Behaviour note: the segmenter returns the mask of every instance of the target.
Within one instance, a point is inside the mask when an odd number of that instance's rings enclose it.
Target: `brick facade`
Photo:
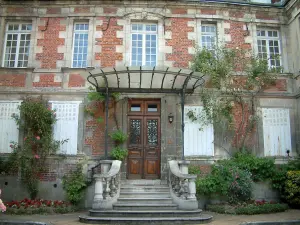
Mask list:
[[[74,22],[89,22],[89,39],[88,66],[99,68],[121,66],[129,66],[131,49],[131,34],[130,25],[132,21],[145,23],[149,22],[158,23],[159,31],[157,52],[163,60],[162,66],[178,67],[184,69],[189,68],[195,52],[195,45],[199,43],[201,33],[200,29],[201,23],[214,24],[217,28],[217,34],[219,42],[229,48],[238,48],[248,51],[257,51],[257,43],[256,30],[260,27],[271,27],[281,31],[283,67],[285,72],[276,82],[274,86],[268,87],[262,98],[258,100],[256,107],[260,108],[267,107],[289,107],[292,115],[296,115],[297,91],[300,85],[299,78],[293,79],[300,69],[297,62],[289,62],[299,58],[295,49],[290,44],[295,42],[290,35],[280,30],[284,28],[291,32],[286,22],[293,19],[300,1],[295,4],[295,8],[286,9],[274,7],[266,8],[248,5],[236,5],[212,3],[208,4],[204,2],[191,4],[187,3],[178,4],[169,2],[165,7],[151,8],[144,2],[129,7],[121,2],[118,6],[115,2],[100,4],[87,1],[82,5],[74,5],[61,1],[55,1],[51,6],[46,3],[37,3],[28,7],[22,7],[14,1],[3,1],[0,22],[0,41],[4,47],[5,23],[11,19],[22,22],[25,17],[28,22],[32,21],[33,28],[31,34],[29,58],[27,70],[19,67],[17,73],[15,68],[1,68],[0,73],[1,100],[16,98],[21,99],[26,95],[36,95],[45,94],[49,100],[66,101],[81,101],[82,108],[89,105],[87,98],[89,84],[86,79],[89,70],[65,67],[70,67],[73,54],[73,28]],[[79,133],[78,152],[88,156],[94,164],[104,153],[104,130],[105,118],[103,105],[96,105],[96,112],[95,119],[85,114],[81,108],[79,122],[81,126]],[[180,125],[174,127],[174,132],[163,140],[162,149],[169,145],[173,147],[172,157],[179,157],[181,149],[181,140]],[[53,181],[62,174],[55,172],[55,168],[51,167],[46,173],[41,175],[41,180]],[[259,150],[263,151],[262,137],[258,126],[253,133],[252,139]],[[117,111],[125,128],[127,123],[126,108],[119,104]],[[173,115],[179,108],[180,98],[176,95],[168,104],[173,106]],[[113,110],[110,106],[109,113],[109,131],[116,128],[113,118]],[[292,144],[295,151],[296,140],[294,133],[300,129],[300,123],[297,122],[297,127],[292,127]],[[240,109],[236,106],[233,111],[236,124],[241,122]],[[219,147],[215,146],[215,158],[227,156]],[[191,104],[202,105],[197,95],[192,97]],[[245,124],[236,138],[239,139],[245,133]],[[128,98],[141,96],[125,94],[125,105]],[[162,127],[172,127],[168,124],[164,125],[168,119],[162,120]],[[287,104],[282,100],[286,98],[293,99]],[[180,113],[178,112],[175,119],[180,123]],[[95,120],[99,117],[103,118],[102,124]],[[203,170],[209,171],[210,166],[203,166]],[[113,148],[113,143],[109,140],[109,149]],[[162,159],[167,160],[168,155],[164,155]],[[161,95],[162,101],[168,97]],[[167,112],[166,108],[162,108],[161,112]],[[208,80],[205,87],[210,87]],[[152,96],[142,95],[142,98]],[[2,46],[0,52],[5,51]],[[171,128],[164,131],[171,132]]]

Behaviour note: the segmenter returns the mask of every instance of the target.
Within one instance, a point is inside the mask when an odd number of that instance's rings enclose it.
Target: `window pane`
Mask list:
[[[136,111],[134,112],[141,111],[141,105],[139,104],[131,104],[131,111]]]
[[[73,64],[72,62],[73,67],[82,68],[86,67],[87,63],[88,42],[88,24],[86,23],[78,23],[74,25],[74,37],[73,44],[74,42],[73,49]]]

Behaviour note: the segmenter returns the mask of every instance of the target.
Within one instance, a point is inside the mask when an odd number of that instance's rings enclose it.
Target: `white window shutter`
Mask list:
[[[73,155],[77,154],[77,147],[78,125],[79,102],[52,102],[52,109],[57,111],[56,112],[56,118],[57,120],[55,124],[53,129],[54,135],[54,139],[60,141],[68,139],[69,140],[62,145],[61,146],[59,150],[59,153],[66,154],[71,154]]]
[[[187,156],[213,156],[214,154],[214,134],[213,125],[211,124],[206,126],[201,130],[199,130],[200,126],[200,124],[196,122],[193,122],[188,118],[187,113],[192,110],[193,111],[195,115],[200,114],[204,107],[200,106],[185,106],[184,111],[184,120],[185,124],[184,131],[184,155]]]
[[[18,126],[17,125],[15,121],[12,117],[12,114],[16,114],[19,115],[20,113],[18,107],[21,103],[20,101],[14,102],[13,100],[12,102],[8,101],[7,102],[1,101],[0,104],[0,153],[10,153],[13,151],[10,147],[11,142],[18,142],[19,134]]]
[[[264,150],[265,156],[282,156],[286,155],[286,151],[289,150],[291,151],[291,141],[290,122],[289,109],[283,108],[262,108],[263,125],[264,145]]]

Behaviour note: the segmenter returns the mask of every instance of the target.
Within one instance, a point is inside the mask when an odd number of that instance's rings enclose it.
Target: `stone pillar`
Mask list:
[[[95,191],[93,203],[92,207],[93,209],[97,209],[101,208],[101,203],[103,200],[103,177],[102,179],[101,175],[94,175],[95,181]]]
[[[192,200],[192,199],[196,199],[196,190],[195,179],[189,179],[189,183],[188,185],[189,191],[187,199]]]

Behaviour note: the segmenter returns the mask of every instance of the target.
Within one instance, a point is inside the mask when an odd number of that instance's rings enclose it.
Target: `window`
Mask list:
[[[270,68],[280,69],[281,65],[281,61],[280,54],[281,54],[280,49],[279,30],[262,30],[258,29],[257,32],[257,36],[258,54],[259,58],[263,59],[268,60],[269,69]]]
[[[202,25],[201,26],[201,45],[203,48],[207,48],[209,50],[213,50],[214,46],[215,48],[217,35],[216,32],[216,25],[212,24],[204,24]]]
[[[131,65],[134,66],[155,66],[157,62],[157,24],[143,24],[135,23],[131,25]]]
[[[184,109],[184,117],[185,115],[184,121],[185,125],[184,132],[184,155],[187,156],[213,156],[214,154],[214,134],[213,125],[211,124],[205,127],[202,128],[204,129],[199,130],[200,126],[200,124],[196,122],[192,122],[190,118],[187,115],[188,112],[191,111],[195,114],[193,115],[198,115],[202,112],[203,108],[202,106],[185,106]]]
[[[7,101],[1,101],[0,104],[0,153],[11,153],[12,149],[10,147],[11,142],[18,142],[19,134],[18,126],[17,126],[15,121],[12,117],[12,114],[16,114],[19,115],[19,111],[18,107],[21,103],[19,101],[15,102]]]
[[[77,147],[78,125],[79,102],[69,101],[71,102],[52,102],[52,109],[57,111],[56,112],[56,116],[57,120],[54,126],[54,139],[60,141],[68,139],[68,141],[62,145],[61,146],[59,152],[59,153],[68,154],[73,154],[73,155],[77,154]]]
[[[286,156],[286,150],[290,150],[291,153],[291,141],[290,124],[289,109],[281,108],[262,108],[263,124],[264,147],[265,156]]]
[[[74,26],[73,46],[73,54],[72,67],[77,68],[83,68],[87,67],[87,62],[88,42],[88,33],[89,27],[88,23],[75,23]]]
[[[32,26],[31,24],[21,24],[11,23],[6,25],[6,31],[5,42],[4,53],[3,66],[6,67],[26,67],[28,66],[28,62],[30,45],[30,41]]]

